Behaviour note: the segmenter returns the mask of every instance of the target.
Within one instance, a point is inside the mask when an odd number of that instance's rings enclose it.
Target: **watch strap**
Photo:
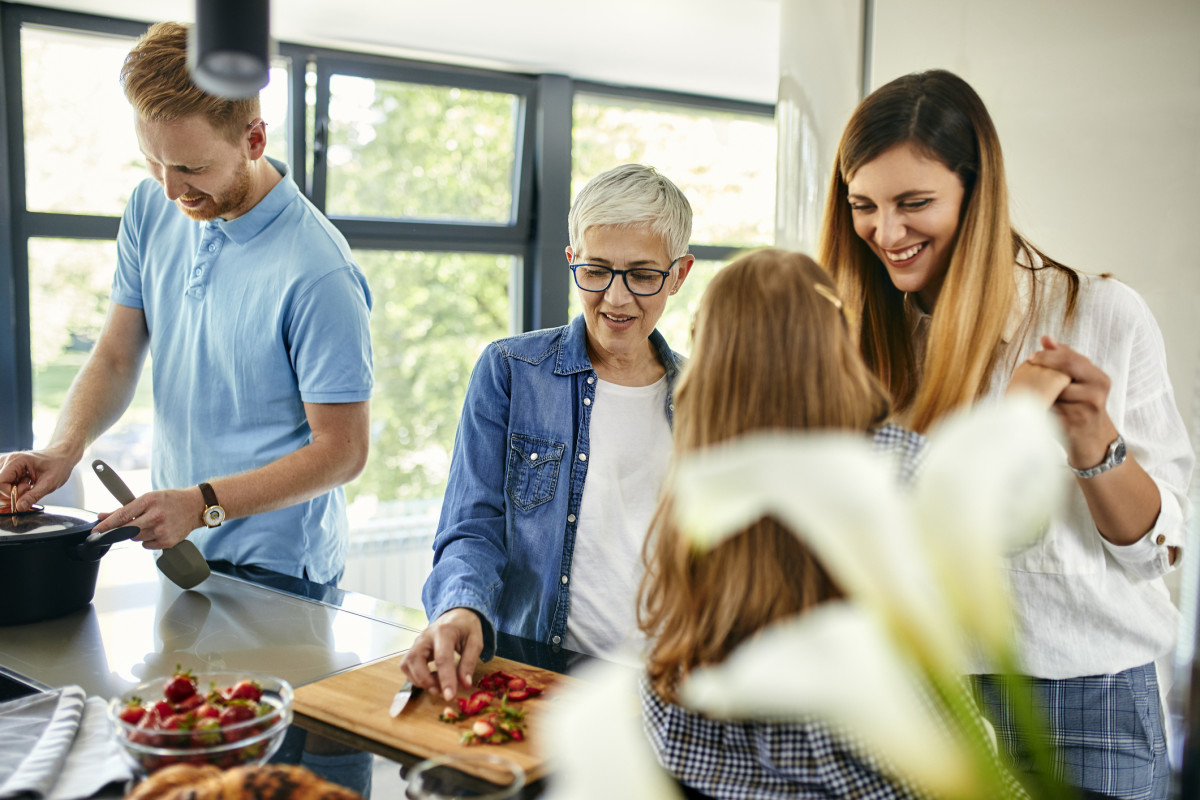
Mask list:
[[[1123,438],[1119,433],[1117,437],[1109,446],[1104,459],[1098,465],[1085,469],[1077,469],[1072,466],[1072,470],[1078,478],[1089,479],[1104,473],[1122,464],[1126,456],[1126,446]]]
[[[198,485],[201,492],[206,507],[218,506],[219,504],[215,492],[211,486],[211,485],[205,482],[202,482]]]

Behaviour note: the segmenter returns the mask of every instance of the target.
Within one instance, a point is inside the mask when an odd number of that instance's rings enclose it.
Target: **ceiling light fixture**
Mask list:
[[[190,31],[188,46],[188,60],[192,78],[198,87],[211,94],[231,99],[240,99],[255,96],[269,81],[269,0],[197,0],[195,22]]]

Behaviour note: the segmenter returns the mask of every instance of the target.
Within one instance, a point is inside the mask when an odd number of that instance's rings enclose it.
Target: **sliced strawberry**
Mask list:
[[[508,731],[509,735],[513,740],[518,741],[524,741],[524,736],[522,730],[516,727],[514,730]]]
[[[495,699],[494,695],[486,691],[477,691],[470,696],[463,710],[465,714],[469,716],[480,713],[488,707]]]
[[[524,691],[527,691],[529,696],[537,696],[543,693],[543,689],[540,687],[530,686],[526,686]]]
[[[526,680],[520,677],[513,677],[508,679],[506,685],[509,690],[520,690],[526,688]]]
[[[519,689],[510,690],[507,695],[507,700],[512,701],[522,701],[528,698],[530,694],[528,690],[523,688]]]
[[[490,722],[486,720],[477,720],[472,727],[472,732],[477,736],[482,739],[490,737],[496,732],[495,726]]]
[[[462,713],[466,713],[466,709],[468,702],[467,698],[456,698],[456,701]]]
[[[460,710],[457,710],[450,706],[445,706],[439,719],[444,722],[450,722],[457,721],[461,716]]]

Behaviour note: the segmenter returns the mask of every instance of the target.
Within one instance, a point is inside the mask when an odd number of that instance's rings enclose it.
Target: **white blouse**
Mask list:
[[[1006,333],[1008,351],[998,363],[987,396],[1003,396],[1014,368],[1038,350],[1044,333],[1085,356],[1112,380],[1106,407],[1129,452],[1156,483],[1161,497],[1161,510],[1153,528],[1141,540],[1123,547],[1103,539],[1093,522],[1082,491],[1072,480],[1067,505],[1042,539],[1006,560],[1013,597],[1018,648],[1028,675],[1056,679],[1114,673],[1153,661],[1173,649],[1180,618],[1162,578],[1170,569],[1168,547],[1183,548],[1188,507],[1187,490],[1195,461],[1187,431],[1176,406],[1160,330],[1145,301],[1132,289],[1114,279],[1082,275],[1073,319],[1065,325],[1066,278],[1056,270],[1018,270],[1019,302]],[[1029,311],[1035,280],[1044,286],[1034,319],[1021,341],[1012,341]],[[920,339],[929,326],[919,322],[913,328]],[[989,672],[981,662],[971,672]]]

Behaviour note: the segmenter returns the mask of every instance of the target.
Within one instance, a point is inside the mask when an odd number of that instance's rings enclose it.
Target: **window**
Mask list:
[[[641,161],[657,166],[687,192],[697,215],[692,250],[700,260],[659,326],[676,349],[686,349],[692,311],[710,273],[739,248],[769,243],[772,223],[774,140],[770,107],[666,93],[573,83],[570,79],[430,64],[281,42],[261,104],[268,126],[268,155],[286,164],[303,191],[346,236],[372,287],[376,389],[372,404],[372,450],[363,476],[347,487],[352,529],[351,555],[375,571],[348,571],[342,585],[416,606],[430,559],[429,546],[448,472],[455,432],[472,366],[489,341],[563,315],[573,294],[557,272],[547,277],[538,259],[559,270],[569,200],[588,178],[620,162]],[[0,329],[0,452],[46,443],[69,385],[99,332],[108,305],[120,215],[134,187],[148,175],[118,77],[122,60],[145,25],[16,4],[0,4],[5,36],[18,35],[20,53],[5,51],[6,99],[22,108],[21,124],[4,130],[18,155],[0,184],[9,201],[0,221],[15,243],[0,253],[0,305],[11,300],[18,325]],[[149,368],[145,370],[131,407],[92,451],[114,465],[138,493],[146,490],[153,418]],[[87,508],[112,507],[108,496],[93,478],[95,494],[84,494]],[[541,223],[534,221],[535,185]]]
[[[658,327],[674,350],[686,353],[690,348],[691,320],[705,287],[726,258],[741,248],[769,245],[773,240],[775,132],[772,116],[748,104],[733,109],[645,99],[645,91],[634,97],[585,91],[576,94],[574,106],[572,197],[590,178],[623,163],[643,163],[655,167],[681,189],[693,207],[692,251],[698,258],[681,291],[669,301]],[[582,305],[574,292],[570,300],[571,316],[579,313]]]

